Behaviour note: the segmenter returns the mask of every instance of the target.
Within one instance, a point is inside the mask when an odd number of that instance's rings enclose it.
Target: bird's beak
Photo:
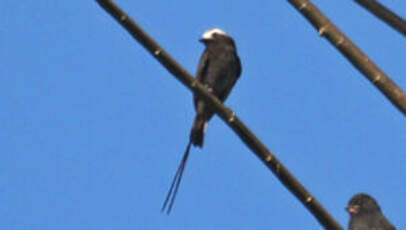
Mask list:
[[[350,206],[347,206],[346,209],[350,214],[355,214],[359,212],[360,206],[358,205],[354,205]]]
[[[199,39],[199,41],[205,44],[211,39],[200,38],[202,39]]]

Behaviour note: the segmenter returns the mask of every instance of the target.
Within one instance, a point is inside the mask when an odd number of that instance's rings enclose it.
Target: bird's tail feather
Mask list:
[[[207,124],[207,121],[203,116],[197,115],[194,122],[191,132],[190,136],[190,140],[194,146],[198,146],[201,148],[203,145],[205,129]]]
[[[176,197],[180,183],[182,179],[183,173],[186,166],[186,165],[190,151],[192,141],[190,140],[187,146],[181,162],[174,177],[170,188],[168,192],[167,196],[161,209],[161,212],[164,212],[166,208],[167,210],[166,212],[169,216],[169,212],[170,213]]]
[[[181,162],[174,177],[170,188],[161,210],[163,213],[166,209],[166,213],[168,214],[170,213],[176,197],[179,187],[186,165],[187,161],[190,151],[192,145],[201,147],[203,146],[204,134],[207,123],[205,117],[198,114],[195,119],[191,132],[189,142],[187,146]]]

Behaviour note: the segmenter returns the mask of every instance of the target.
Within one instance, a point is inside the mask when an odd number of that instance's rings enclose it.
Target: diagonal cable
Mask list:
[[[377,1],[373,0],[355,0],[356,4],[357,3],[373,14],[380,19],[396,30],[404,36],[406,36],[406,20],[405,20],[383,5]]]

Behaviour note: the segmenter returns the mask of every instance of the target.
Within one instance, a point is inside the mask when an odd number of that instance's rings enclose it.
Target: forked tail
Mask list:
[[[183,174],[187,161],[189,155],[192,142],[191,140],[190,140],[187,146],[181,162],[174,177],[166,198],[162,207],[161,212],[164,212],[167,208],[166,212],[169,216],[169,212],[170,213],[176,197],[178,190]]]

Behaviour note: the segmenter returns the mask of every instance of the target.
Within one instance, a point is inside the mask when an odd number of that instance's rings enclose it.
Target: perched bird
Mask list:
[[[347,208],[346,208],[350,215],[349,230],[397,230],[386,218],[382,213],[380,208],[378,204],[373,197],[366,194],[361,193],[352,197],[348,204]]]
[[[230,93],[241,73],[241,64],[233,38],[224,31],[218,28],[214,28],[204,32],[200,41],[204,44],[206,48],[202,55],[198,66],[196,80],[203,84],[220,100],[224,102]],[[168,215],[172,208],[177,192],[188,158],[191,146],[203,147],[204,134],[209,120],[213,117],[214,113],[206,102],[194,94],[194,105],[196,112],[195,119],[190,134],[190,139],[180,164],[173,180],[167,196],[163,205],[162,212],[167,208]]]

